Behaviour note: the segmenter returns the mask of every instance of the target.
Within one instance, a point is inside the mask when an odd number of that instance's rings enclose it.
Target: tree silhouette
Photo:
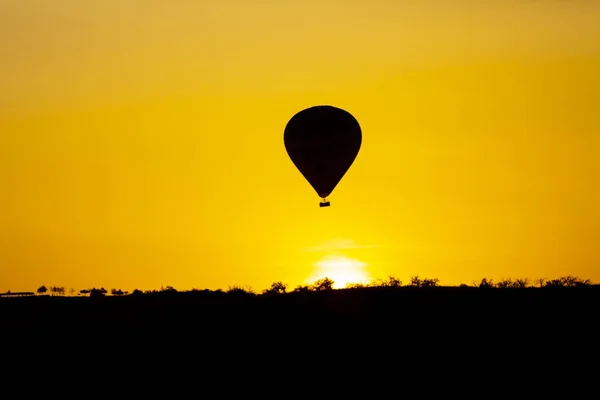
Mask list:
[[[428,278],[422,279],[417,275],[418,276],[414,276],[410,277],[410,281],[409,286],[421,288],[421,287],[425,287],[429,288],[438,286],[439,280],[438,278]]]
[[[238,285],[232,285],[234,286],[229,286],[229,287],[226,293],[228,294],[237,295],[253,295],[255,294],[252,288],[248,286],[247,287],[243,287]]]
[[[92,288],[89,292],[90,298],[98,298],[105,297],[106,293],[107,293],[106,289],[102,288],[98,289],[96,288]]]
[[[582,280],[578,278],[579,279],[575,282],[575,286],[590,286],[592,283],[590,279],[588,279]]]
[[[535,283],[541,288],[545,286],[546,279],[544,278],[539,278],[535,280]]]
[[[421,287],[422,282],[418,275],[416,276],[411,276],[409,286],[416,287]]]
[[[318,280],[313,283],[312,287],[314,291],[328,291],[333,289],[333,286],[335,282],[331,279],[327,277]]]
[[[357,287],[401,287],[403,282],[399,279],[395,277],[390,275],[387,280],[381,279],[376,279],[372,281],[368,284],[367,285],[361,284],[353,284],[350,288]]]
[[[298,293],[302,293],[309,292],[311,291],[311,287],[307,285],[298,285],[293,291],[293,292]]]
[[[51,288],[50,286],[50,291],[52,294],[53,295],[64,295],[65,289],[64,287],[52,286]]]
[[[360,282],[348,282],[345,287],[347,289],[358,289],[367,287],[371,286],[369,284],[365,284]],[[383,287],[383,282],[382,285]]]
[[[273,283],[272,284],[270,288],[264,290],[262,294],[285,294],[287,289],[287,285],[282,282],[278,281]]]
[[[388,287],[398,287],[402,286],[402,281],[399,279],[395,277],[390,275],[389,277],[388,275],[388,281],[384,284]]]
[[[475,286],[478,286],[480,288],[493,288],[494,286],[492,279],[483,278],[478,284],[476,283],[475,282]]]
[[[527,278],[523,278],[521,279],[516,279],[513,283],[513,287],[516,288],[527,288],[529,285],[529,281]]]
[[[439,279],[437,278],[429,279],[425,278],[421,283],[421,287],[437,287],[439,282]]]
[[[174,287],[170,286],[163,287],[161,286],[160,292],[165,293],[169,293],[169,294],[173,293],[177,293],[178,292]]]
[[[513,283],[511,279],[510,278],[499,281],[495,286],[498,288],[505,289],[505,288],[509,288],[513,286]]]
[[[577,277],[571,276],[567,276],[561,277],[557,279],[553,279],[545,282],[544,287],[550,288],[565,287],[576,287],[587,286],[591,285],[591,281],[588,279],[583,280]]]
[[[48,288],[44,285],[43,285],[37,289],[37,293],[40,295],[41,295],[45,294],[48,290]]]

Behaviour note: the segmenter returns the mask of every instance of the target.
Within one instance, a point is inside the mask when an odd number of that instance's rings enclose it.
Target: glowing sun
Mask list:
[[[368,283],[371,279],[366,269],[367,264],[364,263],[358,260],[339,255],[337,256],[328,256],[315,263],[316,270],[310,280],[312,282],[326,277],[332,279],[334,283],[333,287],[337,289],[346,287],[348,283]]]

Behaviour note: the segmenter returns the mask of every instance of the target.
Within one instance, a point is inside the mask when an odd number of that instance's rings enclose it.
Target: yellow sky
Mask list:
[[[481,278],[552,277],[570,274],[600,280],[600,1],[478,1],[306,0],[300,1],[192,0],[2,0],[0,10],[0,291],[36,290],[41,284],[80,288],[90,287],[155,289],[169,285],[182,290],[248,285],[260,290],[281,279],[293,287],[317,276],[319,269],[334,257],[352,259],[339,267],[358,265],[372,278],[395,275],[406,281],[410,275],[439,278],[441,284],[471,283]],[[330,197],[331,207],[320,209],[318,196],[291,163],[283,145],[283,130],[290,117],[301,109],[318,104],[331,104],[351,111],[363,128],[363,144],[356,161]]]

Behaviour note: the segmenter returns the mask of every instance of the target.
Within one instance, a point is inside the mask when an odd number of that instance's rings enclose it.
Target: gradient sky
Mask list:
[[[392,274],[406,282],[411,275],[439,278],[441,284],[454,285],[482,279],[557,277],[569,274],[600,281],[600,2],[593,0],[402,1],[384,0],[256,0],[1,0],[0,11],[0,291],[33,291],[43,284],[79,289],[94,287],[150,290],[170,285],[180,290],[248,285],[259,291],[276,281],[285,281],[292,287],[342,268],[338,276],[378,278]],[[331,104],[351,111],[363,128],[363,144],[356,161],[330,197],[330,208],[319,208],[319,197],[292,164],[282,143],[285,124],[298,110],[318,104]]]

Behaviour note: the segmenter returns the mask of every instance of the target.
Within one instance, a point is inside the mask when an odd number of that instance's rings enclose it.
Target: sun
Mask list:
[[[368,283],[371,279],[366,269],[367,264],[355,259],[350,258],[342,255],[326,256],[314,264],[316,268],[315,272],[309,280],[311,282],[327,277],[334,281],[333,287],[337,289],[344,288],[350,283]]]

